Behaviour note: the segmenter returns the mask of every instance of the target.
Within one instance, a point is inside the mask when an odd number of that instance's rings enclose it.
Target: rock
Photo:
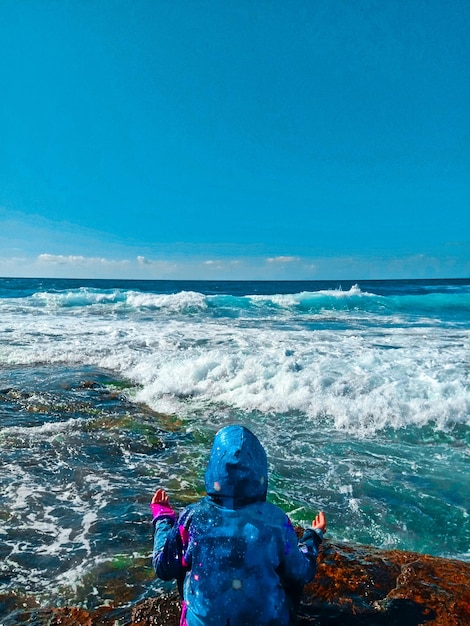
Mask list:
[[[299,611],[299,626],[416,626],[423,624],[434,626],[467,626],[470,622],[470,563],[395,550],[385,551],[371,547],[325,541],[320,552],[317,575],[314,581],[305,587]],[[132,608],[115,606],[101,607],[93,611],[75,608],[35,609],[21,612],[25,620],[14,623],[31,623],[47,626],[114,626],[118,624],[129,626],[178,626],[180,605],[176,592],[137,603]]]
[[[325,542],[320,553],[317,575],[314,581],[305,587],[299,614],[301,624],[381,625],[414,626],[420,624],[451,626],[462,626],[470,624],[470,563],[401,551],[384,551],[377,548],[347,544]]]
[[[172,594],[167,594],[156,599],[149,599],[135,607],[132,611],[131,620],[131,626],[159,626],[164,624],[168,626],[179,626],[180,618],[180,610],[181,606],[177,593]]]

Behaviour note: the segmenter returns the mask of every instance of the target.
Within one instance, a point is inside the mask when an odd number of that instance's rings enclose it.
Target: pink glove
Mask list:
[[[173,509],[168,504],[156,503],[151,503],[150,508],[152,513],[153,519],[157,519],[163,517],[169,517],[174,520],[175,518],[175,513]]]

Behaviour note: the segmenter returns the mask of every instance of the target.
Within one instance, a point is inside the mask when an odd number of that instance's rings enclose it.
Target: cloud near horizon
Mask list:
[[[420,253],[399,255],[308,257],[281,255],[274,257],[259,256],[207,258],[198,255],[170,254],[165,258],[153,259],[141,254],[127,256],[125,252],[117,258],[110,257],[43,253],[30,257],[20,255],[0,256],[0,276],[8,277],[75,278],[93,279],[180,280],[360,280],[415,278],[464,278],[470,276],[470,261],[467,252],[469,246],[462,246],[456,255],[456,249],[441,256]]]
[[[127,263],[129,262],[124,260],[120,261],[114,261],[101,257],[86,257],[82,255],[59,255],[44,253],[37,256],[38,263],[47,263],[63,265],[94,265],[96,264],[111,265]]]
[[[279,256],[275,257],[270,257],[266,259],[267,264],[268,263],[292,263],[302,261],[301,257],[295,256]]]
[[[314,279],[317,268],[309,259],[296,256],[229,258],[204,259],[200,257],[181,256],[170,260],[157,259],[153,260],[143,255],[127,258],[116,259],[93,256],[40,253],[29,265],[35,269],[31,274],[42,275],[42,267],[51,278],[55,270],[57,277],[80,276],[80,271],[87,275],[83,277],[111,278],[172,279],[222,279],[246,280],[255,279],[269,280],[284,279]],[[27,259],[16,259],[25,265]],[[294,272],[291,276],[288,272]]]

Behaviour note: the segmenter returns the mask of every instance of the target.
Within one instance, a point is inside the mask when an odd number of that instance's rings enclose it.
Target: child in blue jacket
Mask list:
[[[181,626],[286,626],[293,623],[295,610],[293,598],[299,599],[302,586],[314,578],[319,545],[327,526],[324,513],[320,513],[305,532],[299,545],[291,522],[280,508],[266,501],[267,485],[267,459],[264,449],[253,433],[244,427],[233,425],[221,429],[215,437],[205,477],[207,496],[184,509],[177,520],[164,490],[158,489],[153,497],[151,507],[155,528],[153,566],[158,577],[164,580],[176,579],[182,599]]]

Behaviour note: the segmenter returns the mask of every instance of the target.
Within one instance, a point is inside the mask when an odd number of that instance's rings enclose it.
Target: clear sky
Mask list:
[[[0,0],[0,276],[244,279],[330,279],[469,277],[470,266],[470,1],[458,0]]]

